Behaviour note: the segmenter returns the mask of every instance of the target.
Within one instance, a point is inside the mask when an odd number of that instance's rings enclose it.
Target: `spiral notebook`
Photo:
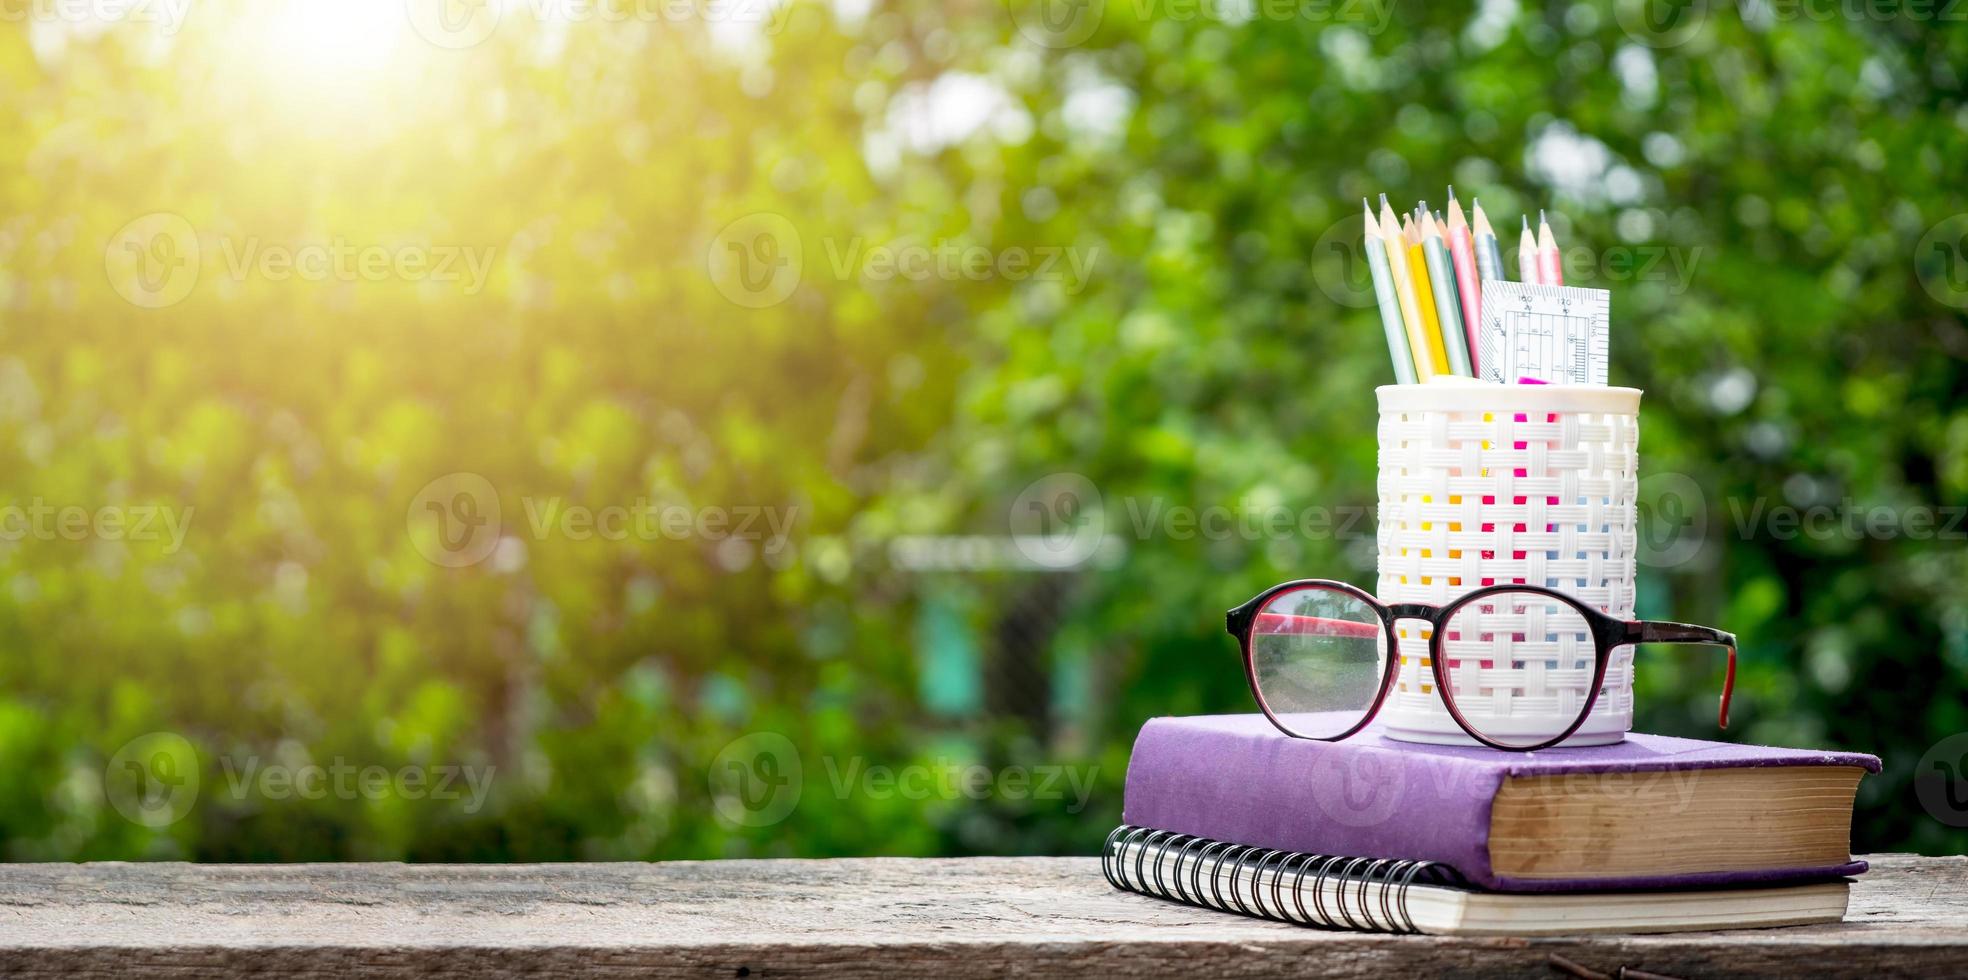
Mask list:
[[[1449,866],[1433,862],[1381,860],[1289,852],[1125,825],[1110,833],[1102,852],[1102,871],[1115,888],[1207,908],[1295,924],[1365,931],[1465,936],[1540,936],[1597,933],[1656,933],[1783,926],[1841,921],[1847,909],[1849,881],[1841,880],[1769,887],[1540,894],[1495,893],[1473,889]]]

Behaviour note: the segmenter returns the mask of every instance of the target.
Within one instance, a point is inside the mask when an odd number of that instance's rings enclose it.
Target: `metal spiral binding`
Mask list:
[[[1398,886],[1398,904],[1402,921],[1406,923],[1406,931],[1410,933],[1420,932],[1414,925],[1406,901],[1408,889],[1419,875],[1434,873],[1445,866],[1423,861],[1411,861],[1405,870]]]
[[[1262,918],[1311,926],[1397,933],[1418,933],[1407,903],[1407,892],[1415,883],[1462,885],[1460,874],[1435,862],[1318,855],[1216,841],[1194,835],[1122,825],[1107,836],[1101,857],[1103,875],[1113,887],[1159,898]],[[1237,875],[1244,871],[1252,877],[1248,889],[1241,886]],[[1284,894],[1288,878],[1291,897],[1288,907]],[[1152,870],[1146,862],[1151,850],[1155,853]],[[1227,873],[1230,885],[1227,896],[1222,885]],[[1209,878],[1207,894],[1202,884],[1205,873]],[[1305,903],[1309,884],[1311,905]],[[1271,900],[1264,900],[1267,884]]]
[[[1183,846],[1177,856],[1174,872],[1176,891],[1180,893],[1177,900],[1200,905],[1200,894],[1199,863],[1192,870],[1191,879],[1196,888],[1195,895],[1182,886],[1182,867],[1185,860],[1189,858],[1191,848],[1197,845],[1207,845],[1211,843],[1207,838],[1191,837]]]
[[[1148,849],[1156,843],[1158,837],[1167,836],[1170,832],[1157,830],[1150,833],[1147,838],[1141,841],[1135,857],[1135,880],[1143,886],[1142,890],[1145,890],[1146,878],[1143,866]]]
[[[1195,892],[1195,904],[1210,908],[1210,903],[1203,898],[1201,878],[1201,871],[1203,862],[1212,852],[1221,847],[1226,848],[1231,846],[1223,842],[1210,841],[1196,857],[1191,874],[1191,882]]]
[[[1226,860],[1241,856],[1254,849],[1248,845],[1231,845],[1218,855],[1210,871],[1211,892],[1216,900],[1216,907],[1226,911],[1231,911],[1221,892],[1222,866]],[[1238,907],[1234,910],[1242,914],[1249,914],[1237,897],[1235,883],[1233,877],[1230,899]]]
[[[1266,911],[1261,893],[1266,865],[1275,858],[1289,859],[1294,852],[1274,850],[1266,854],[1252,870],[1251,897],[1265,917],[1285,922],[1292,921],[1285,912],[1281,903],[1276,903],[1276,915]],[[1274,883],[1278,876],[1274,873]]]
[[[1163,864],[1171,849],[1179,842],[1191,841],[1195,839],[1192,835],[1177,834],[1162,842],[1157,852],[1154,867],[1155,891],[1162,897],[1176,899],[1175,895],[1171,894],[1167,884],[1163,881]],[[1179,886],[1179,875],[1176,882]]]
[[[1363,910],[1362,918],[1367,920],[1365,924],[1355,919],[1347,907],[1345,888],[1345,883],[1362,862],[1372,862],[1370,858],[1355,858],[1348,861],[1333,879],[1336,907],[1349,928],[1366,931],[1375,931],[1376,927]],[[1324,880],[1315,883],[1315,888],[1323,886]]]

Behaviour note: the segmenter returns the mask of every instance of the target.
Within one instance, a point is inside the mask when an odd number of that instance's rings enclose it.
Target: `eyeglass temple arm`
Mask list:
[[[1656,621],[1641,621],[1629,624],[1629,638],[1631,642],[1646,643],[1700,644],[1720,646],[1726,649],[1728,657],[1724,688],[1720,704],[1718,723],[1721,728],[1727,729],[1728,715],[1736,674],[1737,640],[1734,634],[1704,626]]]

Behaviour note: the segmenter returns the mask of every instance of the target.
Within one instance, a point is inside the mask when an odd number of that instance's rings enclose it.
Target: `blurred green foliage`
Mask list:
[[[1960,537],[1786,534],[1748,519],[1773,507],[1958,508],[1968,503],[1967,300],[1922,278],[1924,235],[1966,209],[1968,31],[1900,16],[1772,19],[1720,4],[1686,38],[1636,32],[1630,3],[1200,5],[1121,0],[1100,5],[799,4],[756,31],[696,20],[542,25],[510,13],[483,44],[268,42],[245,3],[200,5],[166,38],[151,24],[87,32],[29,17],[0,27],[0,505],[173,510],[188,520],[183,541],[21,534],[0,544],[0,855],[13,860],[138,858],[502,860],[1088,851],[1115,821],[1132,732],[1151,715],[1250,709],[1220,611],[1287,576],[1373,580],[1371,522],[1333,533],[1190,535],[1138,527],[1150,508],[1364,508],[1374,502],[1373,387],[1389,380],[1380,331],[1344,242],[1364,195],[1439,203],[1448,182],[1503,221],[1547,207],[1584,257],[1573,281],[1615,290],[1614,381],[1645,388],[1642,475],[1684,474],[1699,498],[1670,517],[1699,547],[1642,575],[1642,615],[1724,625],[1744,639],[1735,739],[1875,751],[1888,767],[1863,785],[1855,849],[1963,850],[1968,837],[1923,810],[1910,779],[1929,746],[1968,727],[1968,570]],[[1091,479],[1119,552],[1069,572],[926,569],[898,558],[907,535],[1008,535],[1033,481],[1067,472]],[[796,513],[787,544],[650,536],[611,541],[530,529],[543,501],[621,507],[645,498]],[[386,793],[308,800],[229,790],[245,762],[490,767],[483,809]],[[247,249],[327,242],[491,250],[485,289],[391,274],[311,281],[238,264]],[[156,830],[118,815],[103,778],[120,746],[158,730],[194,745],[203,794],[183,818]],[[182,300],[148,309],[118,295],[112,245],[129,222],[162,211],[197,230],[203,271]],[[507,539],[487,561],[449,568],[416,542],[420,490],[461,471],[495,487]],[[760,827],[719,815],[727,747],[754,732],[783,732],[797,747],[799,806]],[[716,273],[724,228],[762,212],[791,222],[804,271],[781,302],[738,303]],[[1718,665],[1695,655],[1640,654],[1640,729],[1711,738]],[[853,262],[866,247],[939,244],[1079,259],[1088,273],[887,275]],[[1093,794],[887,790],[858,778],[871,766],[954,770],[1069,765]]]

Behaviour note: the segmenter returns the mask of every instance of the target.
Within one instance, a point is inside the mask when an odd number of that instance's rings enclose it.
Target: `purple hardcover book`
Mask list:
[[[1490,847],[1491,805],[1507,779],[1588,774],[1641,787],[1651,780],[1692,782],[1700,770],[1782,766],[1843,766],[1877,774],[1881,762],[1871,755],[1765,747],[1636,734],[1615,745],[1515,753],[1476,747],[1427,745],[1390,741],[1374,726],[1342,742],[1325,742],[1287,737],[1259,714],[1152,718],[1135,742],[1126,779],[1123,820],[1129,824],[1236,843],[1316,854],[1436,861],[1451,865],[1481,888],[1517,892],[1624,889],[1786,882],[1858,874],[1867,868],[1861,861],[1783,868],[1672,874],[1648,877],[1530,878],[1493,873]]]

